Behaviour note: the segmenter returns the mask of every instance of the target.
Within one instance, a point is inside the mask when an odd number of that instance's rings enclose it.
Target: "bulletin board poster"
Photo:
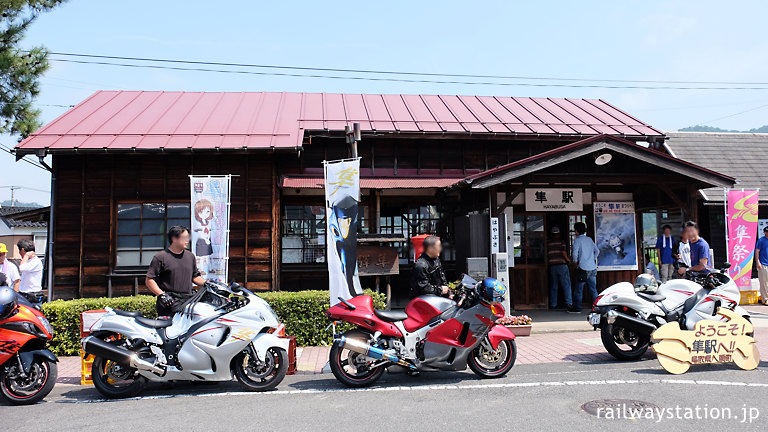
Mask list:
[[[635,209],[634,202],[626,201],[622,202],[593,202],[595,231],[595,242],[599,250],[598,261],[598,271],[637,270],[638,266]]]

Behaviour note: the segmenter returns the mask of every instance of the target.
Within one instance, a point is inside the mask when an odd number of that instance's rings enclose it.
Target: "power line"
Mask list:
[[[331,79],[389,82],[471,85],[485,85],[531,87],[585,88],[616,89],[672,90],[768,90],[768,87],[706,87],[702,86],[694,87],[666,86],[644,86],[598,85],[522,83],[470,81],[460,81],[394,78],[327,75],[293,73],[248,71],[242,70],[213,69],[194,67],[167,66],[161,65],[120,63],[114,62],[61,59],[51,59],[53,61],[81,64],[88,64],[138,68],[223,73],[268,76],[278,76]]]
[[[519,76],[463,74],[381,70],[332,68],[255,64],[171,59],[136,57],[114,56],[76,53],[50,52],[51,55],[85,58],[154,62],[216,66],[280,69],[327,72],[336,72],[370,74],[442,77],[520,80],[576,81],[626,83],[667,84],[684,84],[697,85],[701,84],[714,85],[768,85],[768,82],[705,81],[646,80],[603,79],[591,78]]]
[[[30,160],[24,158],[20,159],[20,160],[30,164],[31,165],[44,170],[47,171],[47,169],[41,165]],[[2,144],[0,144],[0,150],[4,151],[11,155],[15,157],[15,155],[12,151],[12,150]]]
[[[700,123],[698,124],[706,125],[706,124],[733,117],[746,113],[768,107],[768,104],[764,104],[759,106],[742,111],[714,119],[710,120]]]

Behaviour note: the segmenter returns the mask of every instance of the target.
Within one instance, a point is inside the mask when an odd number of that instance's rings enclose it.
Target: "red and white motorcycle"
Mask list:
[[[457,301],[432,295],[421,296],[412,300],[403,311],[390,311],[374,310],[371,297],[363,295],[344,300],[328,309],[327,314],[331,320],[339,320],[354,324],[358,328],[336,336],[330,352],[330,367],[336,378],[348,387],[363,387],[374,384],[387,369],[391,372],[408,372],[414,374],[423,371],[452,370],[457,371],[469,368],[482,378],[494,378],[503,376],[513,367],[516,357],[515,335],[504,326],[495,324],[496,319],[506,315],[501,302],[506,291],[504,285],[491,277],[480,283],[465,275],[454,297]]]
[[[720,306],[730,310],[750,321],[750,314],[738,305],[740,300],[740,290],[728,274],[729,264],[725,264],[723,269],[700,275],[687,272],[687,279],[673,279],[659,286],[651,275],[641,274],[634,285],[628,282],[622,282],[614,285],[601,292],[595,301],[588,319],[595,329],[600,329],[603,345],[610,354],[621,360],[632,360],[640,358],[649,347],[651,334],[659,327],[670,322],[679,322],[681,329],[692,330],[697,322],[704,319],[717,320],[727,320],[716,312]]]

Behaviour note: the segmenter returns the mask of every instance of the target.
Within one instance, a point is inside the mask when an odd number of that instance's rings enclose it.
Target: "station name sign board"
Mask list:
[[[581,188],[525,188],[525,197],[526,211],[583,211],[583,196]]]

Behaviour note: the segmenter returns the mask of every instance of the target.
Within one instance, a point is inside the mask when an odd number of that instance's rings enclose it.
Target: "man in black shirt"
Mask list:
[[[154,256],[148,269],[145,282],[148,289],[157,296],[156,308],[160,316],[174,314],[180,310],[183,303],[193,295],[193,284],[200,286],[206,282],[197,268],[195,255],[188,250],[190,239],[189,230],[182,226],[175,226],[170,228],[168,235],[169,247]]]
[[[448,297],[450,292],[447,283],[446,277],[443,270],[439,256],[442,251],[441,240],[435,236],[429,236],[424,239],[423,245],[424,250],[420,257],[415,261],[411,277],[411,297],[429,294]]]

